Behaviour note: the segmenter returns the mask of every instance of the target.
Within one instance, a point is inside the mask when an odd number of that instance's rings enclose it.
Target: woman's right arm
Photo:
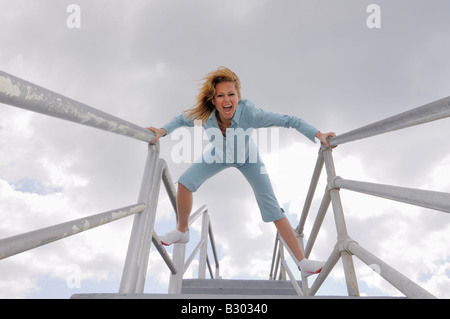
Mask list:
[[[194,126],[194,122],[192,120],[188,119],[183,115],[185,114],[181,114],[177,116],[176,116],[170,121],[164,125],[163,126],[162,128],[148,127],[147,129],[155,133],[155,138],[151,143],[153,144],[162,137],[172,132],[176,129],[180,127],[189,126],[187,127],[192,127]]]

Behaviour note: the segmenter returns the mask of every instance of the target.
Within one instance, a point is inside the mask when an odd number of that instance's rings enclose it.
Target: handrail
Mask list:
[[[410,298],[419,299],[434,299],[435,297],[415,283],[410,280],[402,274],[365,249],[361,245],[351,240],[348,244],[347,249],[353,254],[369,266],[373,265],[377,265],[379,268],[379,275],[385,279]]]
[[[37,230],[9,237],[8,238],[0,239],[0,260],[31,249],[36,248],[61,239],[83,232],[108,223],[142,212],[145,208],[145,204],[137,204],[134,205],[82,218]]]
[[[24,80],[0,70],[0,103],[6,104],[39,113],[84,125],[126,136],[150,143],[155,137],[154,133],[139,126],[102,111],[89,106]]]
[[[380,197],[393,200],[440,211],[450,213],[450,194],[441,192],[394,186],[349,180],[343,179],[339,177],[329,182],[332,187],[345,189]]]
[[[138,293],[143,292],[150,251],[150,241],[154,244],[173,275],[180,275],[178,284],[181,288],[182,275],[185,270],[184,264],[176,263],[169,255],[154,230],[155,219],[161,181],[164,185],[174,211],[177,212],[176,191],[166,163],[163,159],[159,158],[159,141],[155,144],[150,144],[155,137],[154,133],[139,126],[34,84],[0,70],[0,102],[9,105],[114,133],[133,138],[148,143],[148,151],[138,200],[138,204],[83,218],[7,238],[0,240],[0,259],[2,259],[93,228],[134,214],[134,220],[119,290],[120,293]],[[219,265],[211,226],[205,205],[202,209],[204,224],[202,232],[202,243],[200,251],[200,264],[203,273],[209,261],[207,257],[207,237],[203,234],[208,234],[216,263],[216,277],[219,277]]]
[[[362,127],[339,135],[328,140],[329,146],[335,146],[349,142],[401,129],[445,118],[450,116],[450,97],[444,98],[413,109]]]
[[[337,242],[323,268],[321,272],[310,289],[306,278],[302,277],[302,288],[303,294],[314,295],[320,287],[339,259],[342,258],[348,293],[352,296],[359,296],[355,272],[352,259],[352,254],[370,266],[377,265],[380,269],[380,275],[409,298],[435,298],[434,296],[363,248],[355,241],[348,236],[340,195],[340,189],[345,189],[445,212],[450,213],[450,194],[441,192],[347,180],[336,175],[332,154],[332,147],[345,143],[445,118],[450,116],[450,96],[422,106],[328,139],[329,147],[321,146],[308,191],[298,225],[296,229],[301,247],[303,249],[304,228],[321,173],[324,165],[327,173],[327,187],[313,225],[304,254],[307,259],[311,252],[330,203],[332,204],[337,233]],[[281,245],[277,249],[278,241],[276,241],[273,256],[270,278],[275,280],[278,262],[284,269],[288,264],[282,260],[282,251],[276,251],[288,247],[280,240]]]

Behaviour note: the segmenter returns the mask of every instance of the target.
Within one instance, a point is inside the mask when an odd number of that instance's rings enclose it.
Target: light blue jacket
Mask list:
[[[258,128],[277,127],[294,128],[315,143],[315,136],[318,130],[298,117],[268,112],[255,107],[251,101],[245,99],[241,99],[234,114],[231,125],[226,131],[226,136],[223,136],[218,125],[215,112],[212,112],[207,121],[202,125],[212,145],[213,146],[203,153],[207,162],[220,162],[232,166],[241,166],[247,159],[253,161],[257,155],[257,149],[255,144],[251,138],[253,131]],[[188,118],[183,114],[176,116],[162,127],[170,134],[176,129],[180,127],[193,127],[196,123]],[[224,159],[224,153],[227,153]]]

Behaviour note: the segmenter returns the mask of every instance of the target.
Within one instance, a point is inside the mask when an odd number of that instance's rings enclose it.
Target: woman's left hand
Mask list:
[[[330,137],[334,137],[337,135],[334,132],[322,133],[319,131],[318,131],[315,136],[327,147],[330,147],[327,141],[327,138]]]

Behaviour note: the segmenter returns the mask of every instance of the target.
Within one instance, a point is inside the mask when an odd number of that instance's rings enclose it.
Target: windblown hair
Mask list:
[[[233,82],[240,99],[241,93],[241,86],[239,77],[233,72],[229,69],[225,67],[219,67],[218,69],[209,73],[205,76],[204,81],[196,99],[196,104],[190,109],[184,112],[187,117],[192,120],[201,120],[204,124],[216,107],[211,103],[215,96],[216,92],[216,84],[223,82]]]

